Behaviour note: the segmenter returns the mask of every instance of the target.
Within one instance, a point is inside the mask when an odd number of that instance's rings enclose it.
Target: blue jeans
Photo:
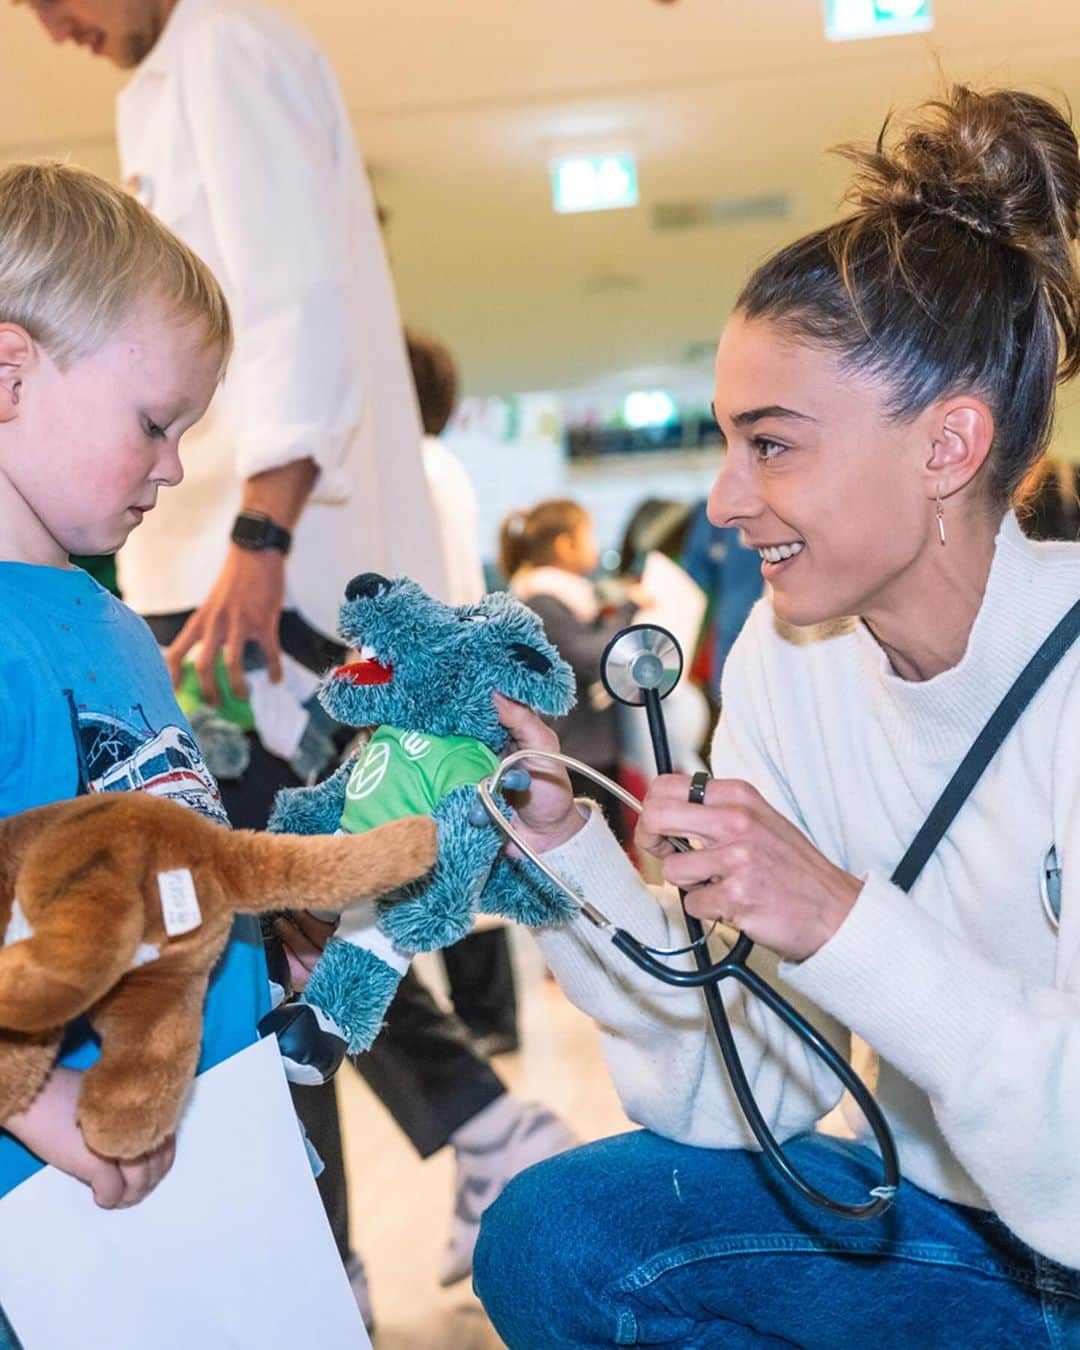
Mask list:
[[[576,1350],[614,1346],[724,1347],[795,1346],[810,1350],[1009,1350],[1080,1350],[1080,1275],[1034,1254],[990,1214],[944,1202],[905,1182],[892,1209],[876,1220],[856,1222],[831,1215],[793,1194],[757,1153],[691,1148],[642,1131],[606,1139],[540,1163],[515,1178],[485,1214],[474,1262],[475,1289],[509,1350]],[[859,1145],[808,1134],[790,1143],[786,1151],[805,1176],[828,1194],[857,1203],[879,1178],[875,1156]]]

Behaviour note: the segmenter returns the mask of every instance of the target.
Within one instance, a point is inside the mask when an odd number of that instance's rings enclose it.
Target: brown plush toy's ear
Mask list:
[[[235,911],[254,913],[276,908],[316,908],[340,911],[353,901],[378,898],[425,875],[434,864],[437,852],[437,832],[433,819],[415,815],[354,835],[304,837],[244,831],[221,834],[219,867]]]

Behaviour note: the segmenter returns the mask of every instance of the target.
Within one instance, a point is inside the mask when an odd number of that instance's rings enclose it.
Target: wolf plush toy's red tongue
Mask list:
[[[334,677],[354,685],[371,686],[391,683],[393,676],[393,665],[384,665],[373,659],[367,659],[339,667],[334,673]]]

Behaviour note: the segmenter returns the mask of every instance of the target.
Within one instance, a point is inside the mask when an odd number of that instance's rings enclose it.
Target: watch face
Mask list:
[[[231,535],[232,541],[240,547],[251,550],[275,549],[283,553],[288,551],[291,536],[289,531],[277,525],[267,517],[242,513],[236,517]]]
[[[245,516],[239,516],[235,521],[232,533],[232,540],[242,547],[253,549],[261,548],[266,546],[266,529],[267,521]]]

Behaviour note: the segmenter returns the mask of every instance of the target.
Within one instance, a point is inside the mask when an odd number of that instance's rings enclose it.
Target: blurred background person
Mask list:
[[[1022,489],[1018,518],[1026,535],[1037,540],[1080,540],[1080,466],[1050,455],[1036,467]]]
[[[456,365],[450,351],[435,339],[406,331],[406,344],[423,425],[423,462],[436,513],[450,603],[461,606],[477,602],[486,591],[479,542],[476,493],[465,467],[441,438],[457,405],[459,383]],[[516,1051],[519,1047],[517,1000],[509,939],[505,926],[500,923],[478,930],[442,954],[451,1002],[458,1017],[467,1027],[479,1055],[488,1056]]]
[[[691,511],[682,565],[705,592],[709,601],[705,627],[706,637],[696,670],[705,680],[715,707],[719,710],[721,677],[727,655],[764,588],[760,556],[756,550],[745,547],[738,528],[714,526],[706,517],[707,501],[703,500]]]
[[[591,515],[570,498],[542,501],[530,509],[511,512],[504,521],[500,533],[499,564],[511,593],[540,616],[548,636],[572,668],[577,682],[577,704],[565,718],[552,719],[565,753],[584,762],[606,776],[618,779],[621,753],[620,721],[617,709],[604,688],[600,675],[601,656],[610,640],[632,617],[645,598],[638,587],[632,587],[627,599],[614,609],[602,610],[592,578],[600,558]],[[629,835],[620,809],[608,795],[603,793],[602,808],[616,836],[625,844]],[[572,772],[575,790],[592,798],[601,796],[594,785]]]
[[[685,555],[694,519],[694,506],[684,501],[649,497],[634,509],[625,527],[620,548],[620,567],[624,587],[640,578],[651,552],[659,553],[686,570]],[[664,715],[672,764],[677,771],[692,773],[705,767],[703,755],[714,719],[714,710],[702,687],[701,655],[707,639],[702,633],[695,646],[683,652],[684,670],[678,685],[664,698]],[[618,705],[623,753],[619,781],[641,800],[655,774],[655,759],[645,709]],[[651,862],[631,849],[640,867],[650,868]],[[630,827],[636,822],[631,812]]]

